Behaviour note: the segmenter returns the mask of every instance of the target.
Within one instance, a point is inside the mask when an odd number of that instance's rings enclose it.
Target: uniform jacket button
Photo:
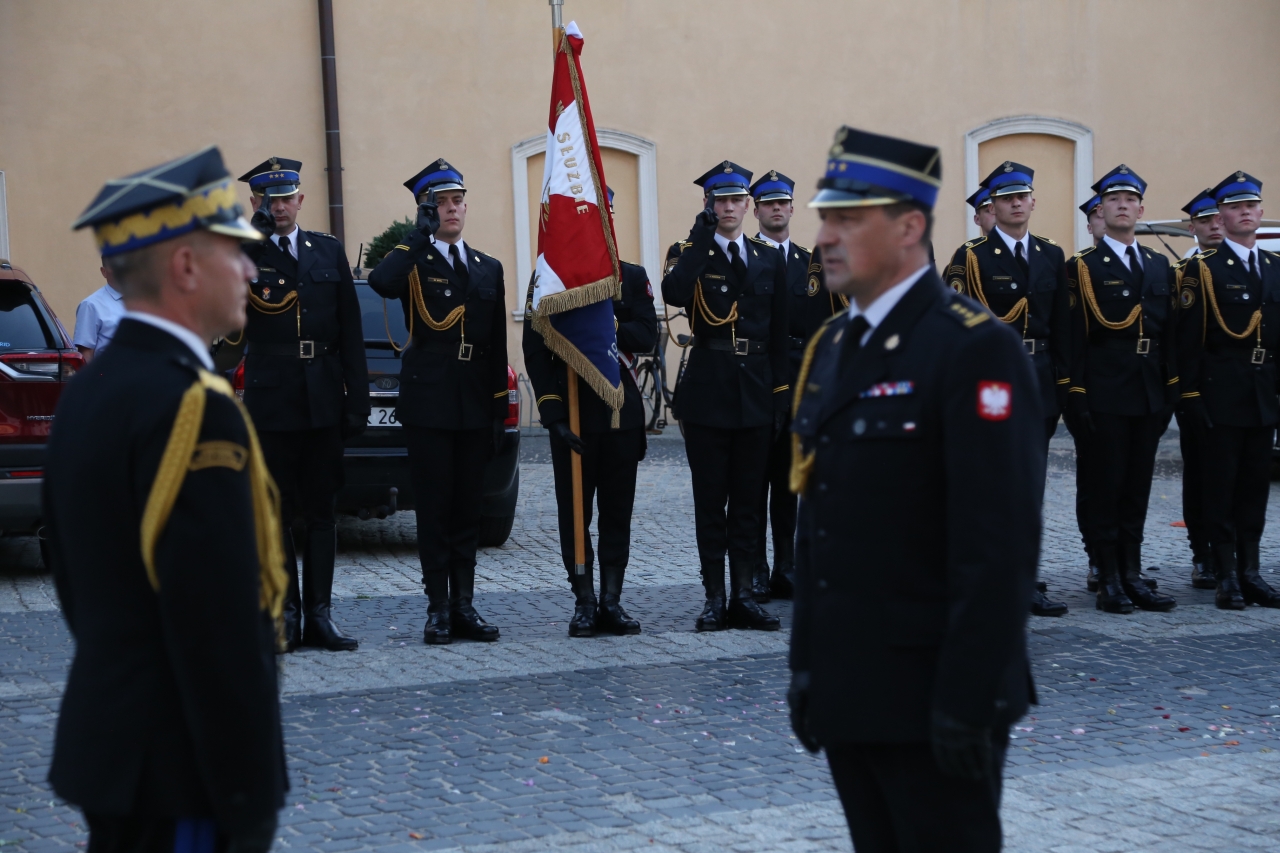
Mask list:
[[[828,586],[827,580],[823,579],[819,579],[818,584],[819,589],[826,590]]]

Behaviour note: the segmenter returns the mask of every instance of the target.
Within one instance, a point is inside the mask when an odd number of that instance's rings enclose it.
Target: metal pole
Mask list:
[[[345,243],[341,150],[340,145],[339,116],[332,0],[318,0],[323,93],[327,163],[327,178],[329,202],[329,225],[331,233],[341,242]]]

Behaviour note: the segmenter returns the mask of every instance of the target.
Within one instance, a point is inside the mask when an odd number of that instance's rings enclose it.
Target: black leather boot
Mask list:
[[[1105,612],[1121,614],[1131,614],[1135,605],[1127,595],[1121,583],[1118,564],[1117,544],[1112,542],[1096,543],[1092,550],[1097,564],[1097,589],[1096,608]]]
[[[771,599],[770,574],[770,568],[767,560],[761,558],[752,573],[751,588],[754,600],[759,603],[768,603]]]
[[[423,630],[423,641],[427,644],[448,644],[452,642],[449,606],[449,577],[446,572],[434,571],[427,574],[424,579],[424,588],[429,601],[428,618]]]
[[[481,618],[473,605],[475,566],[451,568],[449,575],[450,581],[450,628],[452,637],[484,642],[492,642],[499,639],[500,632],[497,627],[490,625]]]
[[[600,568],[601,578],[601,598],[596,614],[596,627],[599,632],[620,635],[632,635],[641,633],[641,624],[629,616],[620,604],[620,597],[625,571],[622,567],[604,567]]]
[[[1158,612],[1166,612],[1176,608],[1177,601],[1171,596],[1156,592],[1141,574],[1141,564],[1140,559],[1141,547],[1140,543],[1126,541],[1119,544],[1120,570],[1121,582],[1124,592],[1135,605],[1142,610]]]
[[[342,633],[331,618],[331,599],[336,559],[336,529],[330,527],[309,531],[306,551],[303,558],[303,582],[302,595],[304,618],[302,641],[303,646],[323,648],[332,651],[350,651],[358,648],[358,641]]]
[[[1211,590],[1216,588],[1216,580],[1211,567],[1206,561],[1193,561],[1191,577],[1191,584],[1193,588],[1205,590]]]
[[[767,613],[754,598],[752,590],[753,574],[745,567],[736,565],[730,559],[730,581],[732,589],[726,615],[727,627],[771,631],[780,630],[780,619]]]
[[[1098,592],[1098,568],[1091,557],[1088,567],[1086,582],[1086,587],[1089,592]]]
[[[702,576],[706,599],[703,611],[696,620],[696,630],[700,632],[725,630],[726,624],[726,610],[724,568],[722,564],[714,567],[702,566]]]
[[[793,597],[794,585],[794,567],[792,561],[787,561],[775,556],[773,571],[770,581],[770,590],[772,598],[788,600]]]
[[[1260,574],[1260,546],[1258,541],[1248,541],[1239,543],[1238,570],[1238,577],[1243,597],[1246,602],[1269,608],[1280,608],[1280,595],[1267,584]]]
[[[1247,607],[1239,582],[1235,543],[1213,544],[1216,580],[1215,606],[1220,609],[1243,610]]]
[[[1068,611],[1068,606],[1064,603],[1051,601],[1047,596],[1047,585],[1042,582],[1037,582],[1033,591],[1030,607],[1030,611],[1032,615],[1043,617],[1059,617],[1065,615]]]
[[[293,555],[293,550],[290,546],[286,554],[286,572],[292,567],[288,588],[283,606],[282,618],[286,653],[294,652],[302,644],[302,606],[297,574],[297,568],[296,559],[290,560]]]
[[[596,632],[596,614],[597,602],[594,589],[594,580],[591,572],[587,570],[582,575],[570,574],[571,587],[575,595],[575,609],[569,624],[568,633],[570,637],[593,637]]]

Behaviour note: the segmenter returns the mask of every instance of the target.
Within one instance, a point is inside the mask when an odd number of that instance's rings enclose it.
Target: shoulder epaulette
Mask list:
[[[1039,235],[1032,234],[1031,236],[1038,240],[1054,246],[1059,245],[1053,239]]]
[[[1263,253],[1280,259],[1280,253],[1274,251],[1263,249],[1259,249]]]
[[[672,245],[668,251],[668,255],[678,255],[682,253],[692,246],[692,241],[678,241]]]
[[[990,319],[991,315],[986,312],[969,308],[958,299],[954,297],[948,301],[945,312],[947,314],[967,328],[973,328]]]
[[[1197,256],[1188,256],[1177,261],[1171,265],[1171,269],[1176,271],[1181,269],[1191,260]]]
[[[962,248],[972,248],[979,245],[983,243],[988,239],[985,235],[974,240],[965,242]]]
[[[812,250],[801,245],[793,241],[791,245],[794,248],[802,252],[812,255]]]
[[[305,232],[311,236],[327,238],[332,240],[337,241],[338,238],[333,235],[324,232],[312,231]]]
[[[1193,257],[1197,259],[1203,260],[1216,254],[1218,250],[1216,249],[1207,249]]]
[[[775,247],[772,244],[765,240],[752,236],[746,236],[746,239],[757,244],[771,248]]]
[[[481,256],[492,260],[496,260],[496,258],[472,246],[468,245],[467,248],[474,253]]]
[[[1096,246],[1092,246],[1085,249],[1079,251],[1075,253],[1072,257],[1072,259],[1077,259],[1095,250]]]

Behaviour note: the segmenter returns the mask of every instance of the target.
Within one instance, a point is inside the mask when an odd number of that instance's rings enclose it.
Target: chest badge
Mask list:
[[[263,287],[262,294],[262,299],[269,299],[271,291],[270,287]]]
[[[807,295],[811,297],[816,295],[818,293],[820,285],[816,276],[810,276],[808,280],[807,289]]]
[[[993,381],[980,381],[977,386],[977,408],[978,414],[982,419],[990,421],[1002,421],[1008,419],[1011,413],[1011,387],[1009,383]]]
[[[875,384],[858,395],[860,399],[911,395],[914,391],[914,381],[887,382]]]
[[[896,333],[889,336],[884,343],[884,349],[888,351],[896,350],[900,343],[900,336]]]

